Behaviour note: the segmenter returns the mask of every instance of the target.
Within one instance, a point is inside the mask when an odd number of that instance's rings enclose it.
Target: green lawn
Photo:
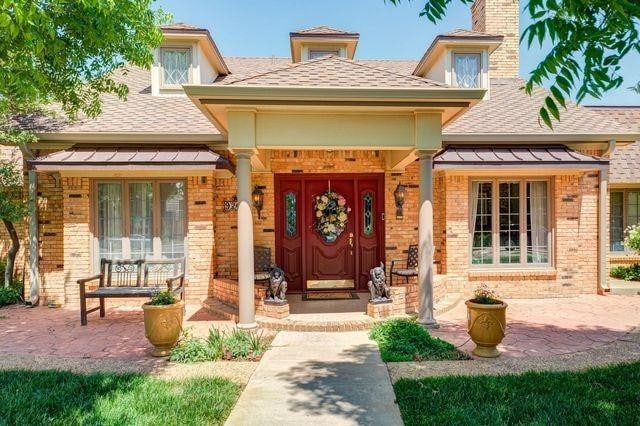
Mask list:
[[[126,424],[145,425],[176,424],[222,424],[229,414],[240,392],[239,386],[225,379],[199,378],[180,380],[166,380],[138,374],[97,374],[85,375],[56,371],[0,371],[0,424],[39,425],[57,424],[62,425],[80,424],[103,425],[122,425]]]
[[[441,360],[456,360],[469,359],[467,355],[457,349],[452,344],[441,339],[432,337],[425,329],[413,319],[391,319],[375,325],[369,333],[370,338],[378,344],[383,361],[388,362]]]
[[[582,372],[542,373],[528,373],[520,375],[498,376],[429,378],[420,380],[400,380],[394,386],[403,419],[407,425],[447,424],[534,424],[538,425],[555,424],[638,424],[640,417],[640,362],[607,368],[595,369]]]

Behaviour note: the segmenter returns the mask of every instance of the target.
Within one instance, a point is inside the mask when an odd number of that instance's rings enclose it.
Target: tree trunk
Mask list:
[[[10,249],[8,250],[6,267],[4,279],[4,286],[9,287],[13,277],[15,261],[20,245],[19,238],[17,232],[13,223],[7,220],[3,219],[3,222],[7,230],[10,237],[12,243]]]

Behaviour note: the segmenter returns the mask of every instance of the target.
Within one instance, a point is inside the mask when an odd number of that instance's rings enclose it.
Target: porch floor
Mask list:
[[[43,307],[29,308],[22,306],[0,307],[0,360],[10,360],[12,355],[26,355],[61,358],[125,359],[129,363],[140,363],[149,359],[150,347],[144,336],[143,316],[140,307],[109,307],[106,318],[101,318],[96,314],[90,315],[88,327],[80,327],[79,310],[70,308],[54,309]],[[632,330],[640,330],[640,296],[599,296],[593,295],[565,299],[523,300],[509,300],[507,336],[500,348],[506,358],[546,357],[581,352],[603,347],[617,341],[624,341]],[[466,313],[464,303],[459,303],[453,310],[436,316],[442,328],[431,333],[456,345],[462,345],[462,350],[471,350],[473,346],[466,333]],[[190,305],[187,310],[185,327],[194,327],[194,334],[205,335],[210,327],[233,327],[234,323],[215,316],[198,306]],[[314,316],[331,315],[337,319],[344,315],[354,318],[366,317],[364,313],[352,312],[334,313],[323,313],[293,314]],[[305,305],[322,302],[304,302]]]

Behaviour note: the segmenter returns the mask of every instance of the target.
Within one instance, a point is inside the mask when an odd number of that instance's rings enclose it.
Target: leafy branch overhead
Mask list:
[[[56,0],[0,0],[0,118],[0,132],[5,136],[17,136],[11,127],[14,116],[29,114],[48,104],[56,103],[65,114],[72,118],[81,113],[89,117],[96,117],[101,111],[101,95],[106,93],[125,98],[128,92],[127,86],[114,78],[114,71],[124,69],[128,65],[149,68],[153,59],[152,48],[159,45],[163,37],[157,25],[168,20],[168,16],[161,10],[151,10],[153,0],[123,0],[113,1],[91,0],[76,1]]]
[[[530,47],[535,44],[543,47],[544,41],[550,41],[552,46],[549,52],[530,74],[524,89],[530,96],[534,87],[548,82],[550,91],[539,111],[540,119],[551,128],[553,119],[560,120],[560,109],[565,107],[567,99],[573,95],[579,103],[588,95],[598,99],[606,92],[620,87],[624,82],[620,72],[622,59],[633,52],[640,53],[640,3],[636,0],[530,0],[524,9],[533,22],[523,31],[520,42]],[[435,23],[444,17],[453,0],[427,0],[420,14]],[[640,82],[634,82],[632,89],[640,93]],[[455,0],[468,6],[474,0]],[[388,0],[393,4],[398,5],[403,0]]]

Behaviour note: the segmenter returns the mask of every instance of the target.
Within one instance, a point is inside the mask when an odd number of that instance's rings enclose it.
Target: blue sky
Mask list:
[[[227,56],[290,56],[288,35],[290,31],[320,25],[328,25],[361,33],[356,58],[369,59],[419,59],[435,36],[455,28],[470,28],[470,13],[468,7],[455,2],[448,12],[446,19],[436,26],[425,19],[418,17],[421,1],[405,2],[398,7],[381,0],[175,0],[158,0],[157,4],[173,15],[175,21],[188,23],[209,29],[222,53]],[[625,81],[623,88],[608,93],[600,100],[585,100],[584,104],[629,105],[640,105],[640,95],[625,88],[637,82],[640,56],[636,54],[623,64],[623,74]],[[521,46],[520,76],[526,77],[546,52],[536,47],[528,50],[526,46]],[[527,26],[524,15],[521,20],[521,30]],[[521,0],[521,8],[526,1]]]

